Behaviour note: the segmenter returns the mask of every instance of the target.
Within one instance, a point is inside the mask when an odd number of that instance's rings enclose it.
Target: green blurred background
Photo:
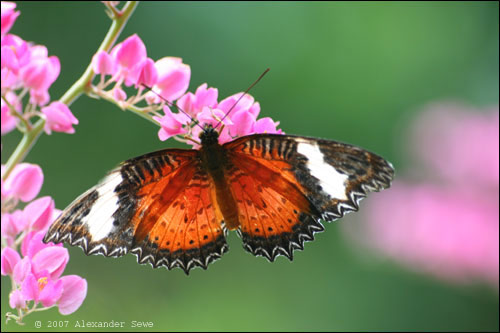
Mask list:
[[[120,41],[136,32],[145,42],[149,57],[179,56],[192,68],[191,92],[204,82],[219,89],[220,99],[245,89],[268,66],[272,70],[250,93],[261,103],[262,115],[281,121],[281,128],[290,133],[329,138],[352,143],[376,152],[392,161],[397,169],[403,170],[409,163],[401,148],[401,135],[411,115],[430,101],[450,99],[481,107],[498,103],[499,85],[498,2],[325,3],[271,2],[262,3],[157,2],[140,4],[122,34]],[[255,331],[266,330],[314,331],[335,330],[499,330],[499,304],[497,291],[482,285],[453,285],[405,270],[390,262],[381,262],[359,252],[342,234],[338,224],[332,224],[296,255],[293,263],[282,257],[271,264],[244,251],[237,236],[231,233],[228,240],[231,250],[205,271],[196,268],[188,277],[179,269],[171,271],[138,265],[133,254],[114,260],[95,255],[87,258],[79,248],[70,248],[71,259],[64,274],[78,274],[88,280],[88,295],[81,309],[66,318],[55,309],[27,316],[25,326],[2,322],[2,331],[27,330],[45,331],[48,320],[70,320],[70,326],[61,330],[85,330],[73,327],[76,321],[153,321],[155,330],[189,330],[204,331],[237,330]],[[155,126],[106,102],[83,96],[70,107],[80,122],[74,135],[57,133],[42,136],[26,160],[43,168],[45,179],[41,195],[51,195],[60,209],[98,181],[107,171],[123,160],[165,147],[180,147],[176,141],[159,142]],[[100,43],[110,24],[101,3],[19,2],[21,14],[11,31],[26,40],[47,46],[50,55],[57,55],[61,61],[62,73],[49,92],[57,99],[83,71]],[[2,164],[6,161],[20,138],[17,132],[2,137]],[[8,305],[9,279],[2,277],[2,314],[10,310]],[[364,223],[356,214],[351,214],[338,223]],[[33,327],[36,320],[42,320],[42,329]]]

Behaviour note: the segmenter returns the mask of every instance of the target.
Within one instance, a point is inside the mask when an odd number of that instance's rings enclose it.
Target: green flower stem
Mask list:
[[[6,163],[2,179],[6,179],[9,174],[13,170],[14,166],[23,161],[26,156],[42,132],[45,123],[45,119],[40,119],[32,126],[31,130],[26,132],[15,150]],[[123,8],[114,18],[110,28],[99,48],[97,52],[102,50],[109,51],[115,43],[122,30],[138,4],[138,1],[128,1]],[[69,106],[84,92],[88,92],[91,88],[92,80],[95,74],[92,68],[92,63],[90,62],[84,73],[63,95],[59,100]]]

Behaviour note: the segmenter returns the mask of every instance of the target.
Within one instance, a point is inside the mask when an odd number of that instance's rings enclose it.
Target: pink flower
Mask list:
[[[29,257],[25,257],[16,264],[14,268],[13,274],[13,278],[16,283],[20,285],[31,272],[31,261]]]
[[[55,206],[53,199],[49,196],[45,196],[29,203],[24,209],[23,212],[27,221],[29,221],[29,226],[31,230],[39,231],[38,230],[46,231],[51,224],[52,220],[53,213]]]
[[[116,71],[116,63],[114,59],[105,51],[102,50],[97,53],[93,56],[92,63],[93,69],[96,74],[109,75],[113,75]]]
[[[156,84],[153,89],[156,92],[165,99],[170,102],[171,102],[181,97],[186,91],[189,85],[191,73],[190,67],[182,62],[182,58],[166,57],[157,61],[155,64],[158,74],[158,78]]]
[[[207,84],[205,82],[196,89],[195,95],[189,92],[184,95],[177,101],[177,105],[184,111],[194,117],[206,107],[214,109],[217,107],[218,90],[215,88],[207,88]]]
[[[73,125],[78,124],[78,119],[74,117],[69,108],[63,103],[58,101],[54,101],[48,106],[41,109],[42,113],[46,116],[45,131],[50,135],[52,130],[65,133],[71,134],[75,132]]]
[[[2,214],[1,233],[2,238],[6,240],[8,246],[13,246],[16,237],[19,233],[25,229],[28,223],[23,212],[19,210],[16,210],[12,213],[6,213]]]
[[[209,125],[213,127],[217,126],[220,121],[224,118],[225,114],[223,111],[217,108],[213,109],[207,106],[205,106],[199,114],[198,112],[197,118],[202,126]],[[223,124],[228,125],[232,125],[233,123],[229,117],[227,117],[223,120]]]
[[[242,110],[234,114],[230,114],[231,118],[235,125],[229,127],[229,132],[231,136],[236,137],[248,135],[253,133],[253,129],[256,122],[255,116],[247,110]]]
[[[254,99],[251,95],[246,94],[243,98],[239,99],[242,93],[238,93],[224,99],[218,104],[218,108],[222,110],[226,113],[230,111],[230,116],[233,116],[239,112],[244,111],[248,112],[257,118],[260,112],[260,107],[259,103],[256,103]]]
[[[149,58],[145,60],[140,72],[140,74],[137,82],[137,86],[142,85],[144,85],[148,87],[152,87],[157,81],[158,77],[158,73],[153,60]]]
[[[413,148],[418,155],[419,159],[424,161],[427,167],[432,173],[438,172],[440,177],[454,183],[459,183],[465,186],[473,186],[481,183],[486,186],[499,183],[499,111],[497,106],[488,112],[477,112],[473,113],[465,107],[448,103],[430,105],[417,120],[412,132]]]
[[[138,35],[134,34],[126,39],[122,42],[117,50],[116,55],[116,59],[119,65],[126,68],[131,69],[138,64],[145,60],[147,55],[146,47]]]
[[[127,98],[126,92],[122,89],[120,87],[116,87],[112,89],[113,97],[113,98],[118,101],[125,101]]]
[[[147,57],[146,47],[140,38],[135,33],[121,43],[116,45],[111,52],[111,56],[116,60],[119,70],[117,79],[122,78],[124,79],[127,86],[137,83],[141,70]]]
[[[169,107],[165,105],[164,110],[165,115],[161,117],[154,116],[153,119],[157,121],[161,125],[161,129],[160,129],[158,134],[161,141],[165,141],[172,136],[182,134],[187,132],[182,126],[186,124],[191,120],[187,116],[181,113],[172,113]]]
[[[86,296],[87,292],[87,281],[79,276],[73,275],[69,275],[61,278],[63,285],[63,291],[61,296],[58,301],[59,312],[64,315],[70,314],[76,311],[81,305]]]
[[[354,239],[396,260],[411,269],[425,272],[445,280],[464,283],[480,280],[488,282],[498,289],[499,273],[499,235],[498,130],[498,108],[488,115],[467,111],[462,107],[454,108],[446,106],[442,109],[434,107],[419,116],[413,130],[415,141],[413,145],[420,157],[428,165],[429,175],[421,174],[422,170],[418,165],[413,171],[412,179],[423,179],[418,183],[401,179],[390,189],[371,198],[364,209],[366,223],[356,229],[354,224],[345,224]]]
[[[253,129],[253,133],[261,133],[278,134],[282,134],[282,130],[277,128],[280,122],[279,121],[275,122],[270,118],[269,117],[265,117],[260,119],[255,122]]]
[[[32,51],[30,62],[25,66],[20,69],[20,76],[25,86],[33,90],[47,91],[52,84],[57,78],[60,72],[60,64],[59,59],[55,56],[47,57],[46,52],[47,54],[46,48],[41,46],[35,46],[31,48],[31,53]]]
[[[24,281],[22,285],[21,290],[23,296],[25,300],[34,300],[36,303],[41,302],[44,307],[49,307],[55,304],[60,298],[63,292],[63,281],[59,280],[52,280],[46,271],[38,274],[29,274]]]
[[[2,1],[1,4],[1,32],[2,38],[10,30],[18,16],[20,15],[20,11],[15,11],[16,5],[16,4],[12,2]]]
[[[1,134],[3,135],[11,131],[15,128],[18,121],[16,117],[11,114],[11,110],[7,104],[5,103],[3,97],[1,100]],[[8,91],[5,96],[7,100],[15,109],[15,111],[20,112],[22,107],[21,102],[13,92]]]
[[[16,251],[9,247],[7,247],[2,250],[1,255],[1,275],[12,275],[14,268],[19,261],[21,260],[20,255]]]
[[[22,297],[22,292],[18,289],[16,289],[10,293],[9,298],[9,304],[11,308],[16,309],[23,309],[26,307],[26,303],[23,296]]]
[[[37,165],[26,163],[22,163],[17,165],[16,165],[11,173],[4,183],[3,188],[3,194],[17,198],[25,202],[33,200],[38,194],[43,183],[43,174],[41,168]]]
[[[29,232],[23,240],[21,247],[21,252],[23,256],[33,258],[37,253],[46,248],[51,247],[63,247],[62,243],[56,244],[50,242],[47,244],[42,241],[46,231],[33,231]]]
[[[1,68],[7,68],[12,71],[13,74],[17,75],[19,69],[29,63],[31,57],[31,53],[30,48],[28,43],[19,37],[12,34],[8,34],[2,38],[1,43]]]

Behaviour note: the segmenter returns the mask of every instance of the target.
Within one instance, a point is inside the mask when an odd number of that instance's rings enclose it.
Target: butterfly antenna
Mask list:
[[[204,128],[199,124],[198,120],[195,119],[190,115],[182,109],[175,104],[169,101],[162,96],[156,92],[150,87],[144,84],[140,84],[145,88],[153,93],[166,103],[169,107],[173,107],[184,114],[191,119],[191,120],[194,124],[198,126],[204,131]]]
[[[214,128],[216,129],[223,121],[235,107],[242,98],[257,84],[270,69],[271,68],[267,68],[252,85],[249,86],[246,90],[238,99],[232,106],[225,115]]]

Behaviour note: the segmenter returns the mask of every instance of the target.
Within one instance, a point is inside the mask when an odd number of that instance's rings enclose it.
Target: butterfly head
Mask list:
[[[205,124],[204,130],[201,132],[199,137],[201,141],[202,146],[209,146],[213,145],[218,144],[219,133],[217,131],[211,124],[207,124],[206,126]]]

